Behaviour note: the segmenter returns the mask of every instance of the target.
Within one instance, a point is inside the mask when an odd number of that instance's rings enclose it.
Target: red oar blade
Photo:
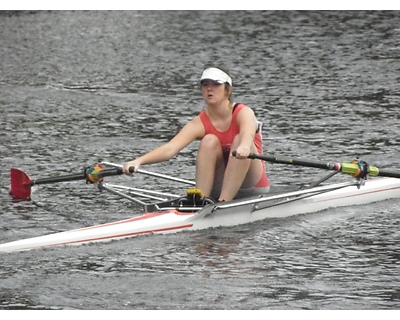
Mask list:
[[[11,179],[11,188],[10,193],[14,199],[27,200],[31,199],[31,188],[32,182],[29,176],[24,172],[18,169],[12,168],[10,173]]]

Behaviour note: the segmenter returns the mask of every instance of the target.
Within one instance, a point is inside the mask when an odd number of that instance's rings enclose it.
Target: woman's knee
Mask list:
[[[199,146],[199,150],[204,150],[214,152],[217,150],[222,150],[221,147],[220,141],[219,141],[218,137],[212,134],[206,134],[201,141]]]

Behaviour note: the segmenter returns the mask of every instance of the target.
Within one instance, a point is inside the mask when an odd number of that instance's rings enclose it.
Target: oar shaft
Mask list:
[[[83,180],[87,178],[87,173],[83,169],[82,173],[55,177],[41,178],[36,179],[31,181],[31,186],[35,185],[52,183],[63,182],[79,180]],[[112,168],[114,169],[109,169],[103,170],[98,173],[98,178],[102,178],[108,176],[110,176],[119,175],[123,173],[122,169],[116,168]]]
[[[316,168],[328,170],[340,171],[342,173],[346,174],[355,175],[359,172],[359,168],[358,164],[349,163],[327,162],[322,162],[312,161],[297,159],[293,159],[286,157],[281,157],[253,154],[251,154],[247,157],[253,159],[258,159],[269,162],[273,163],[284,164]],[[400,172],[392,171],[381,170],[374,166],[369,166],[369,176],[380,176],[385,177],[400,178]]]
[[[332,170],[339,171],[341,167],[340,163],[331,163],[319,162],[297,159],[293,159],[286,157],[280,157],[264,155],[253,154],[249,154],[249,158],[254,159],[258,159],[273,163],[286,164],[290,165],[310,167],[315,168]]]
[[[374,168],[379,171],[378,172],[376,175],[377,176],[389,177],[396,178],[400,178],[400,172],[387,171],[383,170],[379,170],[378,168],[372,167],[373,168]]]
[[[56,177],[40,178],[36,179],[31,181],[31,185],[37,185],[51,183],[63,182],[68,181],[81,180],[86,178],[86,176],[84,172],[83,172],[79,174],[74,174]]]

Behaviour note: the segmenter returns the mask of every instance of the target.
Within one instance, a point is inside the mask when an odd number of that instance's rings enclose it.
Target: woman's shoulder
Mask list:
[[[233,117],[238,119],[248,119],[255,118],[255,114],[252,108],[251,108],[247,105],[239,103],[237,106],[233,111]]]
[[[245,109],[251,109],[250,107],[245,104],[241,103],[234,103],[233,106],[232,113],[238,113],[240,110]]]

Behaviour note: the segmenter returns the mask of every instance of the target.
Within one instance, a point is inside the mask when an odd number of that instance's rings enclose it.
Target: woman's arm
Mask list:
[[[254,140],[258,124],[254,113],[252,109],[248,107],[244,107],[239,113],[237,118],[237,122],[239,127],[239,141],[240,139],[239,145],[237,149],[237,157],[242,159],[247,158],[250,153],[254,151]]]
[[[203,126],[198,116],[191,121],[185,125],[177,135],[165,144],[144,155],[133,160],[125,163],[123,170],[125,173],[129,174],[129,167],[135,167],[135,173],[138,169],[141,165],[148,164],[152,164],[167,161],[176,156],[184,148],[194,141],[202,138],[205,134]]]

